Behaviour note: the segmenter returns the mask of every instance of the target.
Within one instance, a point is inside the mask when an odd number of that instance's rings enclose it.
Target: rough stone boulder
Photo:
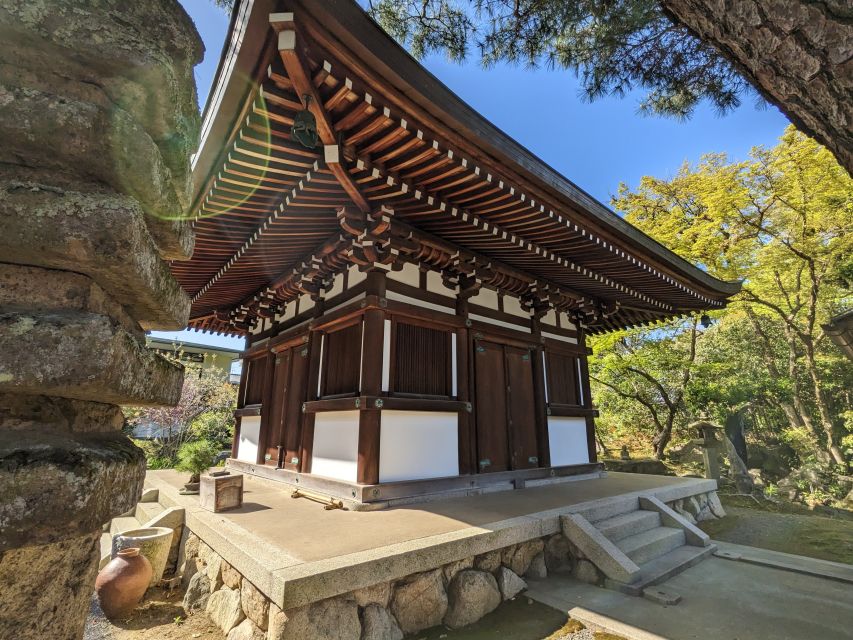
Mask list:
[[[458,572],[448,586],[448,597],[449,605],[444,620],[444,624],[453,629],[459,629],[475,622],[495,609],[501,602],[501,594],[494,576],[486,572],[468,569]]]
[[[508,600],[513,598],[527,588],[527,583],[514,572],[510,569],[502,566],[497,572],[497,584],[503,600]]]
[[[243,578],[241,585],[241,605],[247,617],[262,630],[267,630],[268,626],[269,612],[269,600],[249,581]]]
[[[227,634],[246,617],[241,607],[240,596],[240,591],[224,587],[209,596],[205,609],[211,620]]]
[[[442,577],[442,571],[439,569],[411,576],[397,585],[391,603],[391,611],[405,634],[416,633],[441,623],[446,613],[448,605],[448,600]]]
[[[64,180],[53,171],[11,170],[0,166],[0,253],[7,262],[73,272],[64,276],[80,278],[87,276],[124,308],[145,329],[179,329],[186,325],[190,306],[189,298],[172,276],[166,263],[162,259],[147,227],[144,212],[134,199],[113,192],[98,184],[81,185],[78,181]],[[34,293],[31,286],[34,276],[32,268],[17,279],[30,284],[30,296]],[[11,276],[4,279],[4,288],[11,294],[14,283]],[[53,300],[52,308],[64,308],[65,297]],[[114,314],[115,310],[99,308],[98,312]],[[82,308],[76,302],[72,308]]]
[[[549,572],[567,572],[571,571],[572,565],[572,559],[569,542],[562,534],[555,534],[547,540],[544,550],[545,562],[546,567]]]
[[[331,598],[304,606],[284,611],[274,606],[271,610],[268,635],[268,640],[359,640],[361,635],[361,623],[358,616],[358,608],[354,601],[341,598]]]
[[[0,63],[8,63],[7,80],[19,80],[22,85],[50,90],[59,94],[95,102],[94,94],[101,94],[104,102],[125,111],[142,124],[157,146],[176,183],[175,191],[186,203],[189,187],[189,155],[195,150],[200,123],[192,68],[202,59],[204,48],[191,20],[179,3],[160,0],[128,3],[121,0],[33,0],[23,3],[12,0],[0,0],[0,36],[4,42]],[[35,79],[23,74],[28,71],[39,72]]]
[[[527,570],[524,575],[526,577],[536,579],[543,579],[547,577],[547,568],[545,562],[544,552],[539,552],[532,560]]]
[[[363,609],[362,620],[362,631],[361,640],[402,640],[404,636],[402,631],[394,618],[387,609],[377,604],[373,603],[368,605]]]
[[[377,604],[384,608],[389,605],[392,590],[390,582],[383,582],[356,590],[352,592],[352,596],[358,606],[365,607],[372,603]]]
[[[502,558],[502,554],[501,550],[497,550],[476,556],[474,560],[474,568],[493,573],[501,566]]]
[[[188,614],[196,610],[205,610],[207,605],[211,590],[210,580],[204,572],[197,572],[192,577],[186,590],[182,604],[183,608]]]
[[[504,550],[502,556],[502,564],[510,569],[518,575],[523,575],[528,569],[533,558],[544,550],[544,543],[540,538],[515,545]]]
[[[113,516],[133,508],[144,479],[144,454],[121,433],[35,433],[28,430],[2,430],[0,434],[0,507],[0,522],[3,526],[0,538],[0,558],[5,562],[4,550],[25,545],[50,544],[68,537],[77,537],[93,532],[100,533],[100,527]],[[63,522],[63,529],[56,529],[55,522]],[[45,519],[45,510],[53,517]]]
[[[228,633],[227,640],[266,640],[266,634],[249,619],[245,619]]]
[[[0,639],[16,639],[78,638],[82,633],[82,628],[92,595],[93,585],[98,568],[100,531],[97,531],[45,545],[16,548],[0,553],[0,576],[2,611],[0,615]],[[52,606],[50,616],[32,616],[33,609],[38,607],[40,602],[49,602]],[[81,601],[86,603],[81,615]],[[29,626],[23,627],[21,621],[27,621]],[[46,582],[43,576],[50,576]]]

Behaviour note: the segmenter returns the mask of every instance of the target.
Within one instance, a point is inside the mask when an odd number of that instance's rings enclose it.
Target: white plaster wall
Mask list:
[[[550,416],[548,420],[548,428],[551,466],[559,466],[589,463],[586,430],[586,422],[584,418],[572,417],[560,417]]]
[[[358,266],[354,265],[351,265],[348,270],[348,287],[352,287],[358,284],[367,278],[366,273],[359,270]]]
[[[503,308],[504,312],[513,315],[528,319],[530,318],[530,314],[522,309],[521,305],[519,300],[513,296],[505,295],[503,299]]]
[[[315,302],[311,298],[310,294],[303,294],[299,299],[299,312],[302,313],[311,309],[315,306]]]
[[[387,273],[387,278],[418,288],[420,283],[420,269],[414,264],[405,262],[403,268],[399,271],[394,271],[392,270]]]
[[[496,291],[483,287],[482,287],[475,296],[473,296],[468,300],[474,304],[496,310],[498,309],[498,295]]]
[[[312,450],[311,473],[322,476],[356,483],[357,471],[359,411],[345,411],[319,412],[315,417],[313,450]]]
[[[258,446],[261,421],[260,416],[245,416],[241,418],[239,439],[236,459],[253,464],[257,464]]]
[[[382,414],[381,422],[379,482],[388,482],[454,476],[459,475],[458,458],[458,415],[454,412],[433,412],[385,410]]]
[[[426,279],[427,291],[444,295],[448,295],[454,290],[445,286],[440,273],[431,270],[426,272]]]

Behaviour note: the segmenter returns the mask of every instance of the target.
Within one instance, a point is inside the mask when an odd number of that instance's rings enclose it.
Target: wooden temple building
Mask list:
[[[395,43],[351,0],[243,0],[234,8],[230,33],[205,113],[200,150],[194,158],[196,250],[190,262],[174,262],[171,269],[193,300],[190,326],[200,330],[247,337],[232,466],[363,502],[471,487],[511,485],[597,470],[585,336],[723,306],[739,285],[717,281],[638,231],[505,135],[459,99]]]

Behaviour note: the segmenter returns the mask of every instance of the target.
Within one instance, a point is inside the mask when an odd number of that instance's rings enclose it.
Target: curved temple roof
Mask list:
[[[240,335],[259,317],[271,317],[284,303],[306,292],[316,294],[349,262],[413,262],[442,272],[451,285],[476,280],[520,298],[531,308],[553,306],[572,314],[594,333],[722,306],[740,285],[717,280],[644,235],[485,120],[407,54],[351,0],[298,1],[242,0],[235,8],[213,91],[206,106],[201,146],[194,159],[196,251],[190,262],[172,262],[172,271],[193,299],[190,325],[199,329]],[[310,150],[290,138],[294,118],[306,102],[317,120],[320,143]]]

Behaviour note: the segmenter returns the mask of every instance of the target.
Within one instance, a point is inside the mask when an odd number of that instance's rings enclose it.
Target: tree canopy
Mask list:
[[[750,86],[724,57],[667,17],[656,0],[578,0],[574,2],[557,0],[369,0],[369,11],[382,27],[419,57],[432,52],[442,52],[458,62],[477,50],[483,65],[490,66],[500,61],[532,66],[543,65],[572,70],[580,77],[585,95],[590,99],[610,94],[621,95],[638,87],[647,91],[639,107],[643,112],[688,117],[700,101],[707,99],[722,113],[739,105]]]
[[[613,203],[632,224],[720,278],[743,280],[743,289],[726,310],[713,314],[714,324],[705,329],[692,318],[678,320],[661,327],[635,329],[594,339],[591,369],[604,420],[622,429],[632,424],[649,424],[655,453],[662,456],[669,437],[704,412],[723,422],[728,415],[746,408],[754,428],[793,444],[803,458],[811,456],[843,465],[850,454],[850,390],[853,386],[853,367],[821,329],[830,316],[853,304],[853,181],[828,151],[790,126],[774,148],[755,147],[747,161],[731,163],[719,153],[706,156],[695,166],[685,164],[673,179],[644,178],[636,190],[623,185]]]

